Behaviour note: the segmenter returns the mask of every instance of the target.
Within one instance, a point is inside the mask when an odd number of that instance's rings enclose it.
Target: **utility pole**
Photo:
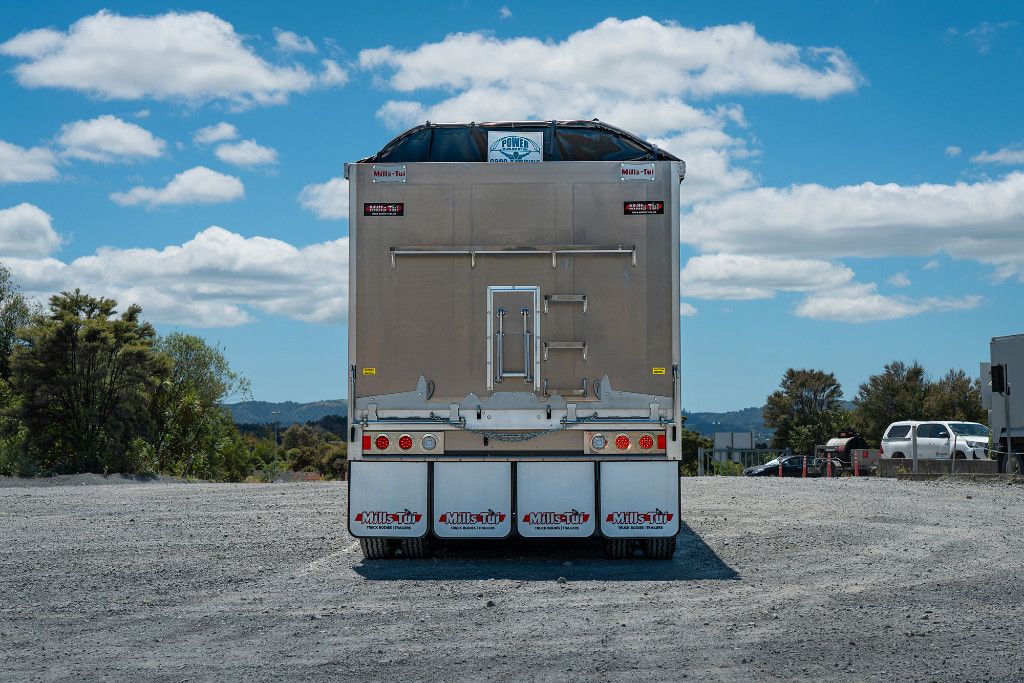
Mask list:
[[[276,417],[274,422],[275,426],[275,449],[280,445],[279,430],[280,420],[278,416],[281,414],[281,411],[276,411],[276,410],[271,413]]]

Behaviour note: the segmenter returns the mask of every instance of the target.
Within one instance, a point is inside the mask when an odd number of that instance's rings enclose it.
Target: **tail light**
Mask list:
[[[411,436],[407,434],[402,434],[398,441],[398,445],[400,449],[406,451],[410,450],[413,446],[413,440]]]
[[[605,436],[601,434],[595,434],[591,440],[591,446],[594,450],[599,451],[603,450],[607,445],[607,440]]]
[[[428,434],[423,437],[421,441],[421,445],[425,450],[430,451],[434,450],[437,445],[437,439],[432,435]]]
[[[653,436],[649,434],[642,434],[638,439],[638,447],[642,450],[647,451],[653,449],[655,442]]]
[[[882,445],[880,445],[879,450],[879,457],[882,457],[884,450]]]
[[[385,450],[389,447],[390,443],[389,438],[385,435],[381,434],[376,437],[374,444],[377,450]]]
[[[620,434],[615,437],[614,444],[616,448],[621,451],[625,451],[629,449],[631,445],[631,441],[628,435],[624,434]]]
[[[666,435],[663,433],[657,435],[657,446],[659,450],[666,450]]]
[[[362,451],[366,452],[370,451],[372,446],[372,441],[371,436],[367,434],[363,434],[362,439]]]

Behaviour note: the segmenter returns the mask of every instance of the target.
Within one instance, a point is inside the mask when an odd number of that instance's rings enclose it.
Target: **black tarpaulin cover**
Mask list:
[[[469,162],[486,162],[488,157],[487,143],[488,131],[533,132],[544,131],[543,157],[545,161],[633,161],[678,160],[678,158],[630,133],[600,121],[533,121],[443,124],[427,123],[413,128],[396,137],[375,155],[362,159],[360,163]]]

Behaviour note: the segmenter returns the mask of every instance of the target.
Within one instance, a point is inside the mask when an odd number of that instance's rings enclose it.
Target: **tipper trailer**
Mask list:
[[[1024,334],[992,337],[990,344],[990,363],[982,363],[982,375],[983,405],[989,410],[992,448],[997,452],[999,473],[1024,475]]]
[[[368,558],[425,556],[433,539],[573,538],[602,536],[610,558],[633,557],[638,548],[651,558],[671,558],[680,526],[678,463],[681,453],[679,254],[679,189],[686,167],[681,160],[620,129],[595,121],[421,125],[397,137],[375,156],[345,166],[349,185],[349,529]]]

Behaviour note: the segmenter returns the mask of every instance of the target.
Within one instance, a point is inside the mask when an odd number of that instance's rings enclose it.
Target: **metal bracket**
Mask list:
[[[577,407],[575,403],[566,403],[566,410],[567,411],[566,418],[567,422],[573,422],[577,421],[577,413],[576,409]]]
[[[367,407],[367,416],[366,416],[368,420],[377,420],[379,419],[377,411],[378,407],[376,403],[370,403]]]
[[[574,294],[551,294],[544,296],[543,310],[544,314],[549,314],[549,303],[582,303],[582,311],[585,315],[588,310],[588,300],[586,295]]]
[[[449,416],[449,422],[456,423],[460,421],[460,403],[449,403],[449,409],[450,413]]]
[[[650,408],[650,418],[652,421],[660,419],[660,404],[655,402],[649,404]]]
[[[582,350],[582,360],[587,361],[587,346],[585,342],[572,342],[546,341],[543,344],[543,360],[547,362],[549,354],[549,350]]]

